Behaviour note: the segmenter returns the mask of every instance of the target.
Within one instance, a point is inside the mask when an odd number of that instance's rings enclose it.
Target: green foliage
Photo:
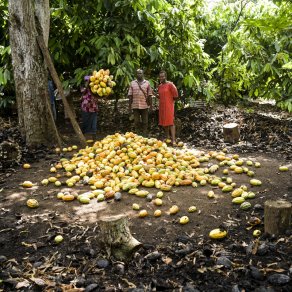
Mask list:
[[[291,71],[287,70],[291,61],[291,26],[292,20],[290,12],[292,8],[291,3],[287,1],[278,1],[278,6],[267,0],[261,0],[254,3],[250,1],[234,1],[226,7],[226,1],[217,7],[215,13],[210,17],[213,21],[209,22],[206,31],[211,38],[211,42],[216,43],[216,46],[210,47],[206,44],[206,50],[210,50],[210,55],[217,56],[217,62],[213,69],[215,81],[220,89],[220,94],[217,98],[226,104],[236,102],[241,99],[246,95],[252,98],[263,98],[276,100],[277,104],[283,108],[290,110],[291,106],[289,106],[292,92],[291,75]]]
[[[11,53],[9,44],[9,40],[8,35],[9,35],[8,28],[8,2],[7,0],[5,1],[0,1],[0,86],[5,85],[7,85],[11,79],[11,61],[10,57]]]
[[[246,31],[249,31],[249,36],[253,39],[254,44],[257,48],[257,53],[253,58],[249,58],[249,65],[254,74],[253,82],[249,89],[249,94],[253,97],[263,97],[267,99],[274,99],[281,108],[291,111],[292,107],[291,101],[292,91],[292,75],[289,69],[289,64],[292,60],[292,46],[291,42],[292,32],[292,16],[290,12],[292,8],[292,3],[284,1],[279,5],[269,9],[263,7],[261,17],[256,16],[252,19],[246,19],[244,26]]]
[[[78,85],[83,81],[83,75],[88,74],[94,69],[109,68],[117,83],[116,92],[125,93],[130,81],[134,78],[136,69],[142,66],[146,76],[152,84],[156,85],[158,73],[162,68],[168,71],[169,77],[176,83],[178,87],[195,90],[204,76],[208,76],[208,67],[211,61],[208,55],[204,53],[203,44],[197,37],[196,28],[197,22],[196,18],[201,1],[153,1],[132,1],[128,0],[122,1],[94,1],[72,5],[68,5],[69,1],[52,1],[52,19],[51,24],[50,47],[52,54],[60,67],[59,71],[73,71],[75,76],[72,82]],[[63,39],[62,44],[57,40]]]
[[[190,99],[203,99],[208,102],[216,100],[227,104],[236,103],[246,97],[274,99],[279,107],[291,111],[292,82],[291,76],[292,1],[248,0],[219,0],[213,10],[207,8],[207,0],[95,0],[89,1],[51,0],[51,22],[49,48],[57,70],[65,88],[83,84],[83,77],[100,68],[109,69],[117,82],[113,98],[124,97],[130,82],[135,76],[136,68],[144,68],[146,77],[155,88],[159,71],[163,69],[167,71],[169,80],[173,81],[180,90],[182,97],[181,104]],[[13,85],[8,28],[8,0],[0,0],[0,92],[6,99],[12,95]],[[8,102],[0,102],[0,107]]]
[[[15,98],[13,96],[5,95],[4,95],[3,91],[3,87],[0,86],[0,111],[2,110],[6,110],[11,108],[15,103]]]
[[[0,3],[0,109],[4,109],[9,108],[15,103],[15,97],[13,93],[13,82],[12,71],[11,56],[11,52],[9,44],[8,17],[8,0],[2,1]]]

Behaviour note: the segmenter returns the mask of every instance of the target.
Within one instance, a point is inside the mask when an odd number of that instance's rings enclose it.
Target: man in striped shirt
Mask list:
[[[129,111],[133,110],[135,131],[139,134],[146,136],[148,135],[148,109],[152,107],[152,98],[153,92],[151,87],[149,81],[144,79],[144,73],[142,69],[138,69],[136,72],[136,77],[137,79],[131,82],[128,92],[129,102]]]

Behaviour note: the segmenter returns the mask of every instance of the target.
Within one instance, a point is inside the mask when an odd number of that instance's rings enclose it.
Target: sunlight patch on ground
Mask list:
[[[16,192],[18,193],[13,193],[10,195],[6,197],[9,200],[18,200],[22,201],[27,199],[27,193],[25,192]]]

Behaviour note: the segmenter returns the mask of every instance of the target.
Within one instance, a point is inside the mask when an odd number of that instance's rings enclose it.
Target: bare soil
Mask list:
[[[56,198],[56,192],[70,190],[62,186],[58,188],[51,185],[45,186],[40,185],[41,180],[50,176],[49,168],[62,157],[70,157],[73,153],[57,154],[52,149],[40,151],[34,155],[26,155],[21,162],[31,162],[31,169],[23,169],[21,165],[4,169],[1,174],[0,195],[0,291],[234,291],[292,291],[291,273],[292,235],[290,227],[282,236],[271,236],[264,233],[264,204],[266,200],[284,199],[291,202],[292,194],[292,165],[289,154],[284,151],[291,146],[289,141],[278,151],[273,152],[258,148],[241,148],[247,144],[241,141],[235,145],[224,144],[222,140],[215,141],[204,137],[205,141],[211,141],[205,149],[202,145],[195,145],[185,138],[193,134],[188,131],[193,125],[183,124],[180,140],[187,142],[187,147],[204,151],[227,147],[227,155],[239,154],[242,159],[261,163],[261,168],[249,167],[256,172],[255,177],[263,182],[261,186],[253,187],[249,184],[250,177],[243,174],[228,174],[238,186],[246,185],[249,190],[256,193],[256,197],[251,200],[252,208],[245,211],[239,209],[238,205],[232,204],[230,193],[223,193],[218,187],[206,186],[190,187],[174,187],[172,191],[164,193],[161,218],[154,217],[153,213],[158,207],[144,198],[139,198],[122,191],[121,201],[111,200],[99,203],[95,198],[87,205],[80,204],[77,200],[65,202]],[[103,216],[123,214],[128,217],[130,230],[133,236],[144,245],[127,261],[121,262],[108,257],[99,239],[99,221]],[[226,229],[229,235],[221,240],[211,240],[208,235],[211,230],[220,227]],[[136,211],[132,210],[132,203],[137,203],[149,212],[149,216],[139,219]],[[74,135],[63,124],[62,133],[69,146],[74,143]],[[39,206],[36,210],[28,208],[25,203],[29,197],[39,200]],[[248,221],[255,216],[261,219],[262,223],[249,229]],[[89,186],[80,184],[73,189],[79,193],[89,191]],[[37,184],[28,190],[19,185],[27,180]],[[99,133],[100,138],[117,130],[118,122],[116,126]],[[180,210],[176,215],[170,215],[168,210],[173,205],[179,206]],[[179,218],[186,214],[191,221],[185,225],[179,224]],[[150,135],[161,138],[162,132],[153,126]],[[54,237],[59,234],[65,238],[61,244],[54,243]],[[258,239],[253,236],[254,229],[258,229],[263,233]],[[187,213],[188,207],[193,205],[197,206],[197,212]],[[279,172],[279,165],[288,165],[289,171]],[[206,195],[212,189],[217,197],[210,199]],[[220,167],[216,174],[223,177],[222,171],[224,167]],[[202,164],[206,166],[219,161],[212,160]],[[157,189],[147,189],[155,196]],[[128,121],[124,120],[124,125],[127,126]],[[248,141],[254,145],[256,141]]]

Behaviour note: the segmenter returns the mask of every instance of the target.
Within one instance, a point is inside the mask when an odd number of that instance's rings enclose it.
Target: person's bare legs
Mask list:
[[[136,134],[140,134],[140,113],[139,109],[133,109],[134,120],[134,124],[135,132]]]
[[[173,145],[176,143],[175,132],[175,125],[171,125],[170,127],[169,125],[169,131],[171,136],[171,140]]]
[[[170,138],[170,130],[169,126],[164,126],[165,134],[166,138],[164,139],[169,140]]]

